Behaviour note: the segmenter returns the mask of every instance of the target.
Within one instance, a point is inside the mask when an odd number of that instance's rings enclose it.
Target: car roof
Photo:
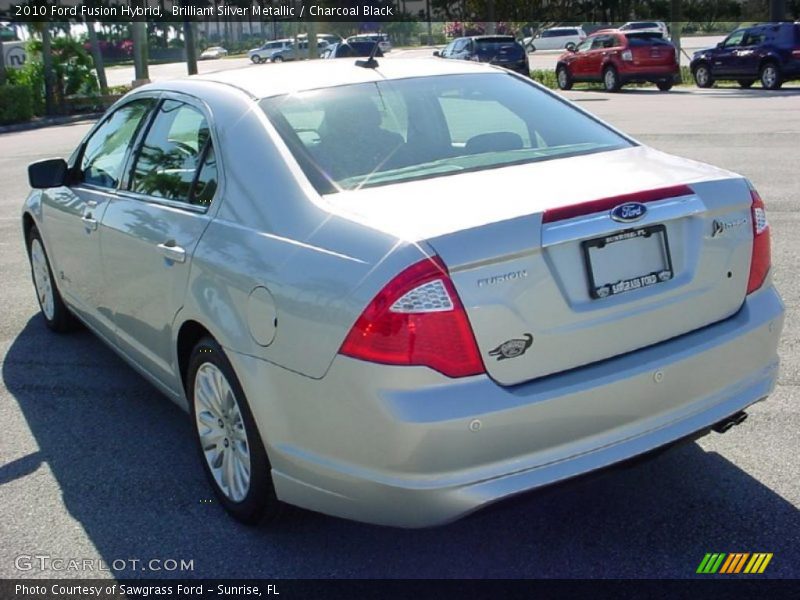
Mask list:
[[[320,88],[397,79],[467,73],[497,73],[503,70],[484,63],[434,58],[390,58],[381,60],[377,69],[357,67],[354,60],[328,61],[305,61],[272,65],[269,69],[247,66],[229,70],[212,72],[191,77],[191,79],[226,84],[240,89],[257,98],[261,98]],[[181,91],[181,79],[157,84],[153,86]]]

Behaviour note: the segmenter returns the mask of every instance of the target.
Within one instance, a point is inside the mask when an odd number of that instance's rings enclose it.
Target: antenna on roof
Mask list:
[[[364,68],[374,69],[378,67],[379,64],[375,57],[379,47],[379,42],[376,40],[373,47],[367,60],[356,60],[355,65]]]

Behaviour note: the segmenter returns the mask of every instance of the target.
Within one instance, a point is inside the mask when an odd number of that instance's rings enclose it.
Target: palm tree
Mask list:
[[[86,22],[91,52],[102,96],[108,95],[108,88],[106,75],[102,56],[99,45],[97,34],[95,27],[95,22],[91,21]]]

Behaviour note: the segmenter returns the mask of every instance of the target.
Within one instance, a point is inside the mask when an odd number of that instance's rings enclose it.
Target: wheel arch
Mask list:
[[[217,340],[207,328],[197,321],[190,319],[183,322],[180,327],[176,339],[176,351],[178,370],[182,386],[186,394],[186,377],[192,350],[199,341],[204,337],[210,337]]]
[[[29,212],[25,211],[22,217],[22,222],[24,239],[27,251],[29,245],[30,237],[31,232],[36,225],[33,215]]]

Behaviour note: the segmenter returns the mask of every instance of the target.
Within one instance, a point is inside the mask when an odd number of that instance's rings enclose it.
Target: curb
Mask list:
[[[75,115],[39,118],[26,122],[7,125],[0,125],[0,134],[28,131],[53,126],[69,124],[89,120],[96,120],[105,113],[101,112],[94,112]]]

